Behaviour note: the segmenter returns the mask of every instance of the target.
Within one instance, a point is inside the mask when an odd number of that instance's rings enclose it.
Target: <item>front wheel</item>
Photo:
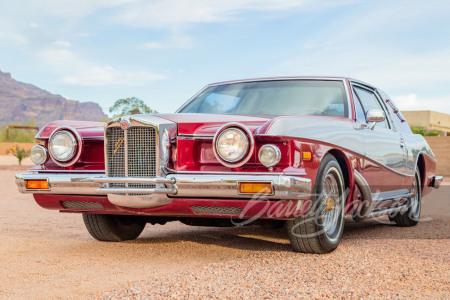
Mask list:
[[[345,193],[343,175],[340,167],[336,159],[331,154],[327,154],[323,159],[319,169],[314,190],[309,208],[307,212],[304,216],[287,221],[287,229],[291,244],[294,250],[300,252],[321,254],[331,252],[336,249],[340,242],[344,226],[345,202],[346,198]]]
[[[93,214],[83,214],[83,220],[86,227],[91,236],[100,241],[118,242],[128,240],[134,240],[140,235],[146,225],[146,221],[141,217],[137,216],[119,215]]]

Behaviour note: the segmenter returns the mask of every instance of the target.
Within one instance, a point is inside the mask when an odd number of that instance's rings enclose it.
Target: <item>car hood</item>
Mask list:
[[[243,124],[247,126],[252,132],[275,117],[269,116],[260,116],[240,115],[218,114],[176,113],[178,114],[159,114],[155,116],[177,123],[178,127],[178,135],[214,135],[218,129],[226,123],[235,122]]]

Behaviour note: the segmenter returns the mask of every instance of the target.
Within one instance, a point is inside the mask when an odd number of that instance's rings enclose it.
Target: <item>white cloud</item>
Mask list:
[[[71,51],[63,48],[50,48],[40,52],[39,57],[45,61],[56,73],[60,73],[62,77],[62,81],[65,83],[84,86],[101,86],[114,85],[135,86],[139,86],[147,84],[155,80],[160,80],[166,77],[162,75],[145,71],[132,71],[118,70],[112,66],[108,65],[102,66],[87,61],[80,58]]]
[[[393,101],[401,111],[418,110],[430,110],[442,112],[450,112],[450,96],[446,97],[421,97],[416,94],[409,94],[405,95],[392,96]]]
[[[403,95],[392,97],[392,98],[394,102],[400,110],[416,110],[420,109],[420,102],[419,102],[417,94],[409,94],[407,95]]]
[[[54,44],[56,46],[63,47],[67,48],[71,46],[71,43],[67,41],[59,40],[55,41]]]
[[[144,43],[143,47],[147,49],[153,50],[168,49],[172,48],[173,49],[188,49],[193,47],[195,43],[194,42],[193,38],[187,35],[178,33],[179,32],[174,32],[168,39],[162,42],[150,42]]]
[[[353,1],[342,1],[338,4],[334,1],[294,0],[236,0],[232,1],[226,0],[158,0],[152,1],[138,0],[123,6],[123,11],[119,15],[119,20],[130,26],[147,27],[163,27],[172,28],[175,26],[181,27],[189,24],[223,22],[231,20],[248,11],[269,11],[280,12],[285,11],[289,12],[301,10],[306,10],[317,9],[325,7],[343,5]]]
[[[150,49],[162,49],[163,47],[161,43],[157,42],[148,42],[143,45],[145,47],[143,48]]]

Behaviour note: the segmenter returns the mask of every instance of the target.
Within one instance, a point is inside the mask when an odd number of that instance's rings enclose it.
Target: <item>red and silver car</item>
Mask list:
[[[49,122],[35,137],[42,143],[32,149],[31,155],[36,166],[27,173],[15,175],[20,192],[32,194],[40,206],[62,212],[82,213],[87,230],[96,239],[102,241],[118,241],[136,239],[147,223],[163,224],[169,221],[180,221],[188,225],[219,226],[270,223],[274,226],[285,226],[295,251],[311,253],[327,253],[338,247],[343,231],[345,214],[351,215],[355,221],[387,215],[392,223],[402,226],[412,226],[418,223],[421,209],[421,197],[438,186],[443,177],[436,175],[436,162],[433,153],[422,136],[412,133],[407,123],[390,98],[382,91],[366,83],[354,79],[338,77],[294,77],[231,81],[208,85],[173,114],[135,115],[120,117],[107,123],[64,121]]]

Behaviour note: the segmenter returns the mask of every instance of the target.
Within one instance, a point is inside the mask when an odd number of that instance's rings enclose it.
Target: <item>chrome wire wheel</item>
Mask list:
[[[338,246],[343,232],[346,195],[344,181],[344,177],[340,165],[335,157],[330,154],[326,154],[323,158],[318,170],[310,204],[307,211],[304,215],[295,218],[286,222],[286,226],[291,244],[294,250],[299,252],[320,254],[333,252]]]
[[[339,236],[343,222],[341,221],[342,217],[342,180],[340,176],[340,173],[335,167],[330,168],[325,176],[322,187],[321,200],[322,207],[321,212],[322,222],[324,231],[327,236],[331,241],[335,241]]]

